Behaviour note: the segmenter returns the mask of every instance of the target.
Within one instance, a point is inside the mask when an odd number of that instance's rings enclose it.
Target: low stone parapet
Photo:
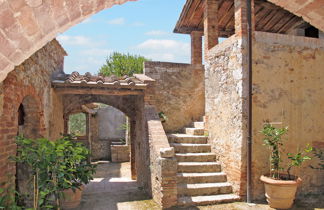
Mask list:
[[[114,162],[129,162],[130,160],[130,146],[128,145],[111,145],[111,161]]]
[[[168,208],[177,205],[177,162],[175,158],[174,149],[169,143],[161,122],[156,110],[154,106],[147,105],[145,108],[145,121],[147,136],[150,146],[150,155],[151,187],[151,191],[153,199],[163,208]]]

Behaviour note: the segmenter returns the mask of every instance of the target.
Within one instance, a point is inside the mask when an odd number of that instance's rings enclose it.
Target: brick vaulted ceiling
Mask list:
[[[109,8],[117,4],[122,4],[128,1],[136,1],[134,0],[0,0],[0,83],[5,79],[7,74],[15,68],[13,67],[20,64],[42,47],[48,42],[55,38],[58,34],[63,32],[87,18],[93,14],[97,13],[104,9]]]
[[[116,4],[121,4],[131,0],[0,0],[0,83],[4,80],[8,72],[12,71],[16,65],[20,64],[43,46],[49,41],[56,37],[58,33],[64,32],[69,28],[79,23],[91,15],[96,13],[104,9],[109,8]],[[300,16],[307,22],[323,31],[324,31],[324,0],[268,0],[271,2],[285,9],[298,16]]]

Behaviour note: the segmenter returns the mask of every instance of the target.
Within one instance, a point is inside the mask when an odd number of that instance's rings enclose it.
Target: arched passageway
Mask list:
[[[29,95],[22,100],[17,111],[17,118],[18,126],[17,130],[18,130],[17,134],[26,138],[30,138],[35,139],[41,137],[40,109],[38,106],[36,99]],[[32,194],[33,189],[31,183],[30,185],[31,176],[26,165],[20,163],[16,163],[16,178],[15,182],[16,186],[16,189],[20,196],[18,202],[19,204],[30,205],[32,201],[32,197],[27,197],[27,194]]]
[[[76,107],[76,109],[71,112],[64,115],[65,129],[65,133],[74,136],[75,140],[82,143],[87,146],[91,153],[91,161],[101,161],[124,162],[129,161],[130,131],[129,118],[121,111],[111,106],[100,103],[92,103],[90,104],[82,105],[82,110],[79,110],[80,107]]]
[[[113,107],[121,111],[129,118],[131,143],[130,148],[131,152],[131,166],[132,178],[142,184],[149,182],[142,176],[137,176],[137,171],[143,173],[147,173],[148,169],[141,163],[148,156],[148,147],[147,142],[144,142],[145,137],[144,136],[144,94],[146,87],[145,83],[135,77],[121,79],[115,78],[93,76],[89,74],[83,75],[79,75],[76,71],[70,75],[66,75],[62,78],[57,78],[57,80],[53,80],[52,84],[56,93],[62,96],[63,106],[63,112],[65,124],[65,128],[67,128],[67,121],[69,114],[83,111],[84,105],[94,103],[102,103]]]

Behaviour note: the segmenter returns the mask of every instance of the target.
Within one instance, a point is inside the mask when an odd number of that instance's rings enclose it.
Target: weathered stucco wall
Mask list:
[[[246,131],[246,119],[244,107],[244,86],[245,76],[243,72],[242,43],[242,39],[232,36],[216,46],[209,51],[205,66],[206,112],[206,124],[209,134],[208,142],[212,145],[212,151],[216,153],[226,172],[228,177],[228,181],[233,184],[234,193],[244,194],[245,174],[245,146],[244,142]]]
[[[117,109],[114,108],[109,106],[104,108],[99,108],[97,113],[98,119],[99,139],[107,139],[116,140],[125,139],[125,131],[122,126],[126,123],[126,118],[125,114]]]
[[[263,125],[264,121],[277,122],[282,122],[282,126],[289,126],[289,131],[286,140],[284,141],[285,149],[284,153],[291,152],[295,154],[298,148],[304,148],[307,143],[318,148],[324,149],[324,125],[323,121],[324,113],[324,41],[318,39],[266,33],[262,32],[256,32],[253,48],[253,154],[253,179],[254,197],[257,198],[263,197],[264,190],[262,184],[259,180],[260,175],[268,172],[269,162],[269,152],[267,148],[263,146],[262,137],[259,132]],[[310,163],[315,165],[318,160],[314,159],[310,162],[306,162],[298,172],[303,180],[303,182],[299,189],[299,196],[305,196],[308,194],[317,194],[324,193],[324,172],[309,168]]]
[[[18,109],[21,103],[23,104],[25,113],[25,120],[23,132],[26,137],[36,138],[41,136],[52,139],[56,139],[63,131],[63,117],[61,97],[54,94],[51,88],[51,76],[53,72],[59,72],[63,71],[63,63],[66,53],[56,40],[54,39],[20,65],[15,68],[0,85],[0,184],[9,175],[15,175],[15,164],[7,162],[8,156],[16,154],[16,150],[15,137],[18,133]]]
[[[204,71],[202,65],[196,65],[172,63],[160,62],[145,62],[144,73],[148,76],[156,80],[155,87],[155,95],[154,93],[155,104],[158,112],[164,112],[168,118],[167,122],[162,125],[167,132],[177,131],[190,124],[191,122],[199,120],[204,114],[204,107],[205,103],[204,92]]]
[[[91,140],[92,144],[91,149],[92,156],[94,160],[112,160],[112,150],[111,145],[112,141],[121,142],[121,138],[125,140],[125,136],[126,132],[122,127],[126,122],[126,115],[122,112],[111,106],[99,108],[94,116],[92,116],[90,124],[91,128]],[[129,154],[124,154],[129,156]]]

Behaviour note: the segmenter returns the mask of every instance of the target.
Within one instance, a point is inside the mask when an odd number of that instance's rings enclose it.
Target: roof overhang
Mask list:
[[[285,33],[294,28],[302,26],[307,24],[303,19],[265,0],[255,0],[255,29],[258,31],[270,32],[275,33]],[[175,27],[174,32],[176,33],[189,34],[193,31],[204,31],[204,14],[205,0],[187,0],[185,4],[178,20]],[[218,22],[219,37],[228,37],[234,34],[235,30],[234,15],[234,0],[219,0],[219,8],[217,12],[218,18],[219,24]]]
[[[143,95],[145,90],[148,85],[148,82],[154,82],[154,80],[144,75],[137,75],[133,77],[125,77],[119,78],[115,76],[107,77],[97,76],[93,76],[88,73],[84,75],[81,75],[77,72],[73,72],[72,74],[68,74],[60,75],[60,77],[52,80],[52,86],[55,90],[56,93],[65,95],[66,94],[80,94],[103,95]]]

